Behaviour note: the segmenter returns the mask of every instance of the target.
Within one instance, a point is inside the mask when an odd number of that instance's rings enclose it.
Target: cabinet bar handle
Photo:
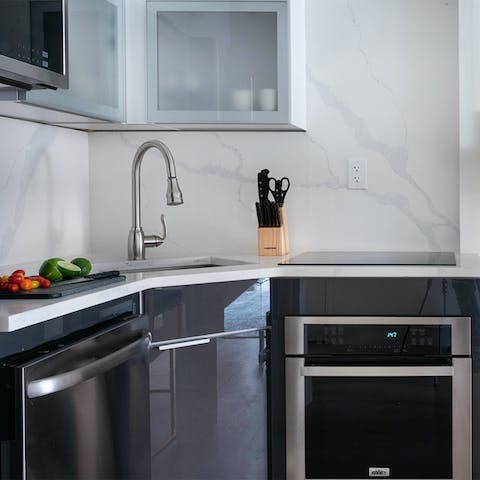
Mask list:
[[[267,327],[253,328],[231,331],[195,336],[174,339],[165,341],[151,342],[150,348],[156,348],[162,351],[204,344],[209,343],[212,339],[232,336],[247,333],[259,332],[272,329],[268,325]]]
[[[202,339],[182,342],[170,343],[163,345],[156,345],[162,342],[153,342],[150,346],[150,348],[156,348],[161,351],[173,350],[174,349],[187,347],[205,344],[211,343],[209,338],[204,338],[206,339]]]

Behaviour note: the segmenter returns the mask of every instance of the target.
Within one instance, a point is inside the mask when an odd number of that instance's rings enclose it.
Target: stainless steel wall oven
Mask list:
[[[359,479],[383,477],[399,479],[443,479],[470,480],[472,476],[471,419],[471,348],[470,317],[346,317],[286,316],[285,320],[286,376],[286,458],[287,479]]]

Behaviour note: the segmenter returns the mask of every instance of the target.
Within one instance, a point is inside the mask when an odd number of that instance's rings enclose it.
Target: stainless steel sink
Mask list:
[[[195,257],[197,258],[183,259],[155,259],[132,261],[127,261],[119,263],[104,265],[100,267],[104,270],[119,270],[122,274],[127,273],[155,272],[192,269],[209,268],[231,266],[247,264],[247,262],[225,258],[209,257]]]

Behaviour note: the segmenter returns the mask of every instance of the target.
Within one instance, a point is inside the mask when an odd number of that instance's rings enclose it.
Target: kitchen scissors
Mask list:
[[[268,187],[273,196],[275,201],[279,207],[283,206],[286,194],[290,187],[290,181],[288,177],[283,177],[279,180],[272,177],[268,177]]]

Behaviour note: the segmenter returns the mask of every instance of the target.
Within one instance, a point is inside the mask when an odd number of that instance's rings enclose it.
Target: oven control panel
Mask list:
[[[373,355],[377,354],[390,355],[394,354],[429,355],[451,355],[451,325],[348,325],[336,324],[313,325],[306,324],[305,329],[305,355],[355,354]]]

